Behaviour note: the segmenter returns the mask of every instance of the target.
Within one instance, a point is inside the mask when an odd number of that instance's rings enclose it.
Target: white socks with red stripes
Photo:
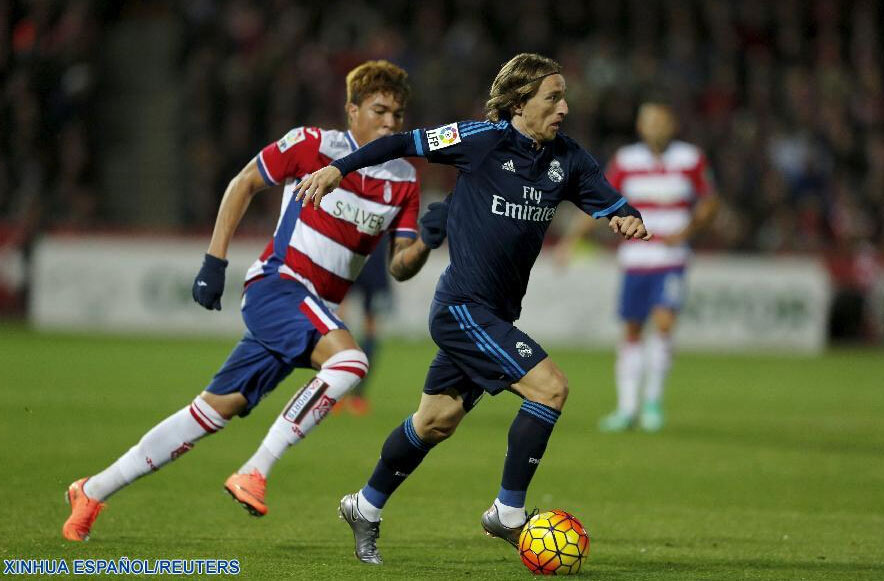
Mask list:
[[[618,401],[617,409],[619,413],[628,416],[635,416],[638,410],[640,382],[644,371],[643,366],[644,361],[642,345],[641,341],[630,341],[624,340],[619,344],[616,365],[616,378]]]
[[[272,467],[288,448],[301,440],[322,421],[337,401],[358,384],[368,371],[368,359],[362,351],[353,349],[338,352],[327,360],[315,377],[297,392],[271,427],[257,451],[240,469],[240,473],[249,473],[256,469],[266,478]]]
[[[654,404],[661,403],[665,382],[672,364],[672,354],[673,348],[671,335],[658,332],[653,332],[647,340],[647,369],[645,401]]]
[[[102,501],[120,489],[142,476],[163,466],[191,449],[197,440],[221,429],[227,424],[226,420],[204,401],[200,397],[196,397],[191,404],[165,419],[146,433],[136,445],[131,448],[110,466],[100,473],[89,478],[84,485],[84,493],[91,498]]]

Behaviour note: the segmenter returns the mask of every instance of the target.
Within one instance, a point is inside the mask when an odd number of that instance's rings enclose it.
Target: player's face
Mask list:
[[[378,92],[366,98],[358,105],[351,103],[347,104],[349,127],[358,144],[363,145],[380,137],[396,133],[402,130],[405,108],[391,93]]]
[[[653,148],[662,150],[674,136],[677,126],[673,112],[668,106],[655,104],[645,104],[640,108],[637,120],[637,130],[642,140]]]
[[[522,118],[522,124],[527,134],[540,141],[549,141],[554,139],[568,112],[568,107],[565,97],[566,86],[564,77],[560,74],[555,74],[544,78],[536,94],[527,101],[521,108],[521,115],[517,109],[516,114]]]

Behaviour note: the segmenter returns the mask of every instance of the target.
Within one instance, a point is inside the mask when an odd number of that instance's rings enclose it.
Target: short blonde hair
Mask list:
[[[349,72],[346,77],[347,101],[358,106],[367,98],[379,92],[391,94],[403,106],[407,105],[411,92],[407,73],[401,68],[385,60],[366,61]]]
[[[544,78],[550,75],[560,73],[561,69],[559,63],[547,57],[533,53],[522,53],[517,55],[504,64],[493,81],[485,108],[487,117],[490,121],[497,122],[503,119],[511,120],[515,108],[532,98],[537,92]]]

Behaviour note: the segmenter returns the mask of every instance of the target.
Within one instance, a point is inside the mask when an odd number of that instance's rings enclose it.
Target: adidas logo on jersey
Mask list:
[[[511,159],[509,160],[508,160],[501,165],[502,169],[510,172],[515,173],[515,169],[513,160]]]

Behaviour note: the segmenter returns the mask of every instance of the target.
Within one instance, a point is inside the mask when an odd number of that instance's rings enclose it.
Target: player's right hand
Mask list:
[[[192,295],[194,300],[207,309],[221,310],[221,297],[224,291],[225,279],[225,271],[228,264],[227,260],[216,257],[207,253],[204,258],[202,266],[194,281],[192,288]]]
[[[641,219],[634,216],[614,216],[609,220],[609,225],[613,232],[620,235],[627,240],[632,239],[650,240],[652,235],[645,227]]]
[[[340,171],[336,167],[329,165],[305,177],[295,188],[295,200],[299,201],[303,199],[303,205],[307,205],[312,199],[315,209],[319,208],[322,197],[329,193],[339,186],[343,177]]]
[[[423,242],[431,249],[435,249],[441,246],[447,235],[447,218],[452,194],[450,192],[443,201],[429,204],[427,210],[420,219],[420,235]]]

